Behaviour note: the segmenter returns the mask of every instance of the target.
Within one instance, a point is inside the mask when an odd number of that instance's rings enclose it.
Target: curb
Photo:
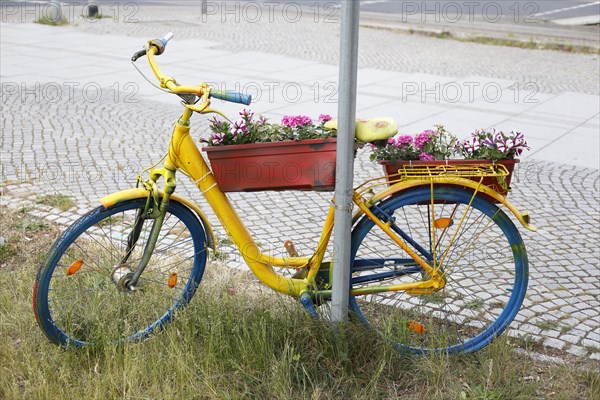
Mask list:
[[[594,26],[581,26],[580,22],[575,19],[565,19],[564,23],[556,22],[542,22],[527,25],[510,22],[502,23],[490,23],[483,21],[475,21],[467,23],[424,23],[418,20],[410,19],[403,21],[385,14],[367,12],[363,14],[360,25],[365,28],[386,30],[400,33],[452,39],[461,41],[529,48],[558,50],[574,52],[595,53],[600,53],[600,27]],[[600,16],[591,16],[596,18],[600,21]]]

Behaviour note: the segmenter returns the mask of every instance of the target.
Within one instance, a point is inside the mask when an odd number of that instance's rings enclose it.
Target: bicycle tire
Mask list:
[[[128,234],[134,224],[137,212],[144,207],[147,199],[137,199],[123,202],[107,208],[101,206],[88,212],[67,229],[55,242],[37,273],[33,294],[33,305],[37,322],[47,337],[54,343],[63,346],[79,347],[104,343],[113,343],[142,340],[161,330],[173,319],[176,310],[187,305],[193,296],[202,278],[207,258],[205,232],[197,217],[185,206],[175,201],[171,201],[152,256],[134,291],[124,289],[115,283],[113,274],[115,267],[119,265],[127,247]],[[125,266],[134,270],[142,254],[153,220],[146,220],[142,226],[139,238]]]
[[[517,314],[525,295],[528,279],[528,259],[523,241],[516,227],[507,215],[493,203],[477,194],[469,208],[473,192],[463,188],[447,185],[435,185],[434,190],[433,218],[431,218],[431,194],[429,186],[420,187],[396,194],[373,206],[372,210],[382,218],[392,217],[392,224],[400,228],[422,248],[432,264],[434,241],[437,261],[447,252],[442,267],[446,282],[444,289],[432,294],[411,294],[399,291],[367,295],[360,298],[350,297],[349,304],[353,316],[363,323],[377,330],[396,345],[399,349],[419,354],[442,353],[469,353],[483,348],[504,331]],[[352,289],[372,284],[412,282],[423,280],[425,271],[405,255],[400,247],[394,242],[365,215],[356,223],[352,236]],[[430,240],[431,220],[445,228],[435,228],[435,240]],[[472,228],[482,228],[476,236],[470,235]],[[376,273],[383,280],[370,282],[375,277]],[[380,253],[376,258],[371,255],[376,251]],[[442,220],[452,215],[451,220]],[[437,232],[446,229],[444,234]],[[462,224],[458,224],[463,215]]]

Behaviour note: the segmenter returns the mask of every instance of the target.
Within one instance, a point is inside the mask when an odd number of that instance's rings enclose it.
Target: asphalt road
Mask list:
[[[600,1],[584,0],[498,0],[494,1],[450,0],[414,0],[410,1],[402,0],[361,0],[361,11],[404,15],[408,16],[421,15],[425,22],[434,21],[437,15],[450,19],[487,18],[493,19],[500,15],[518,22],[534,22],[538,20],[552,20],[594,15],[600,15]],[[238,3],[242,6],[246,3],[255,3],[262,5],[270,3],[272,7],[285,7],[285,3],[295,3],[307,8],[316,7],[317,2],[321,9],[333,8],[340,5],[341,0],[205,0],[219,6],[225,3]],[[101,6],[109,6],[118,3],[123,5],[128,4],[134,4],[138,6],[167,6],[171,7],[201,5],[202,0],[93,0]],[[2,3],[34,3],[41,4],[49,2],[42,0],[9,1],[2,0]],[[82,5],[88,0],[63,0],[62,3]]]

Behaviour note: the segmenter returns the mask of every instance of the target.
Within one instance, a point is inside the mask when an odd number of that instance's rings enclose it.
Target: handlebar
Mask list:
[[[209,93],[208,97],[246,105],[250,105],[252,99],[251,95],[247,95],[236,91],[228,91],[212,90],[205,85],[195,86],[179,86],[174,79],[166,76],[160,70],[154,60],[154,55],[159,55],[163,53],[168,43],[174,36],[172,32],[168,32],[159,39],[150,40],[146,48],[135,53],[131,59],[133,63],[147,54],[150,66],[156,77],[160,80],[161,86],[167,88],[172,92],[176,94],[194,94],[200,97],[205,96],[207,88]]]

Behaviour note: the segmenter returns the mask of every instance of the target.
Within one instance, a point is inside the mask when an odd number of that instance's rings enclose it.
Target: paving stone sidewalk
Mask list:
[[[498,79],[493,73],[474,76],[468,66],[460,74],[452,72],[465,53],[438,49],[443,56],[455,59],[445,75],[410,74],[411,67],[385,65],[361,70],[359,110],[363,115],[391,115],[399,118],[402,132],[411,133],[430,127],[435,122],[445,122],[456,133],[483,126],[519,126],[532,137],[532,146],[539,151],[521,164],[514,178],[512,200],[519,208],[531,210],[533,223],[541,229],[538,233],[523,232],[530,257],[530,287],[524,304],[509,333],[515,336],[526,335],[544,345],[600,361],[600,290],[598,265],[599,201],[598,140],[598,93],[591,89],[596,78],[591,56],[575,55],[584,61],[584,74],[573,81],[558,79],[539,93],[539,103],[525,104],[504,99],[492,105],[480,97],[472,102],[462,99],[456,104],[420,99],[404,101],[395,93],[385,97],[380,94],[409,77],[420,84],[461,81],[494,82],[507,89],[514,81],[503,72],[518,74],[520,69],[503,71]],[[2,32],[2,132],[0,152],[2,167],[2,203],[16,207],[34,204],[38,193],[72,193],[77,204],[70,214],[36,205],[38,217],[66,225],[97,204],[97,197],[117,190],[131,188],[137,172],[157,161],[167,148],[151,146],[155,140],[162,144],[180,110],[175,101],[151,88],[123,62],[139,47],[139,36],[169,27],[164,23],[136,24],[135,36],[81,34],[88,28],[59,28],[20,24],[0,24]],[[309,87],[316,82],[321,90],[336,77],[336,68],[305,57],[292,58],[251,51],[214,41],[195,38],[173,42],[160,64],[183,83],[200,76],[230,85],[242,81],[290,83],[291,78],[301,83],[302,99],[292,104],[277,90],[271,102],[264,97],[253,107],[276,119],[287,113],[306,113],[316,117],[320,111],[335,114],[335,103],[325,101],[330,93],[321,93],[315,98]],[[231,198],[251,231],[273,255],[282,255],[290,220],[294,220],[296,246],[302,252],[314,247],[331,194],[299,192],[231,194]],[[355,165],[356,181],[380,175],[379,167],[368,162],[368,153],[360,150]],[[194,186],[181,177],[177,190],[204,205]],[[559,53],[533,54],[533,58],[547,58],[569,68],[571,60]],[[194,135],[202,136],[207,124],[194,117]],[[239,266],[239,255],[232,251],[228,263]],[[560,91],[564,81],[574,92]],[[318,25],[309,29],[331,30],[329,26]],[[577,148],[575,154],[567,149],[567,144]],[[232,115],[238,108],[224,107]],[[204,207],[213,223],[217,219]],[[485,62],[474,71],[485,71]],[[501,47],[494,54],[507,55]],[[397,36],[385,36],[383,44]],[[537,59],[541,70],[549,68]],[[242,65],[235,65],[235,59],[244,60]],[[32,58],[31,48],[39,54]],[[183,53],[192,48],[196,54]]]

